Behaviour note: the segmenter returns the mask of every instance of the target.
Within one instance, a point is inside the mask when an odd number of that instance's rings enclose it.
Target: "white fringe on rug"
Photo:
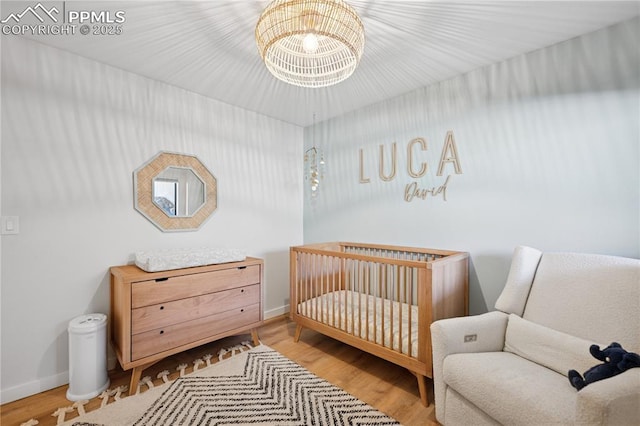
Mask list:
[[[85,406],[90,400],[76,401],[72,406],[60,407],[50,415],[57,418],[56,425],[62,425],[65,421],[66,414],[77,411],[79,416],[86,414]],[[115,388],[106,390],[96,397],[102,400],[99,408],[103,408],[109,404],[110,397],[113,397],[113,402],[123,399],[122,394],[128,390],[128,385],[123,385]],[[221,349],[218,353],[218,360],[222,361],[228,353],[227,359],[235,355],[253,347],[250,341],[244,341],[239,344],[228,348]],[[205,368],[215,364],[210,361],[214,357],[210,354],[205,354],[202,358],[198,358],[193,361],[192,373],[201,368]],[[145,376],[139,382],[135,394],[136,395],[142,392],[142,385],[146,386],[148,391],[155,386],[150,376]],[[161,380],[160,384],[168,383],[172,381],[169,370],[164,370],[157,374],[156,378]],[[175,370],[180,372],[178,377],[184,377],[187,373],[188,364],[184,363],[178,365]],[[20,424],[20,426],[34,426],[39,424],[39,421],[32,418],[26,422]]]

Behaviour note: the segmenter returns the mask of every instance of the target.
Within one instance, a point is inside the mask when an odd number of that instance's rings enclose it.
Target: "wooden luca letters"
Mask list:
[[[415,138],[408,143],[406,149],[406,170],[409,177],[416,179],[421,178],[427,174],[429,168],[428,164],[417,159],[418,153],[427,151],[428,147],[426,139],[420,138]],[[455,174],[462,174],[462,169],[453,131],[447,131],[438,166],[436,176],[442,176],[447,165],[451,165]],[[447,175],[443,183],[439,186],[421,187],[418,181],[414,181],[405,185],[404,200],[410,202],[416,199],[426,200],[430,196],[435,197],[439,195],[446,201],[447,189],[451,175]],[[398,164],[397,143],[393,142],[390,148],[390,158],[386,157],[388,149],[383,145],[379,145],[378,160],[378,176],[381,181],[387,182],[391,181],[396,177]],[[365,171],[364,148],[359,150],[359,182],[364,184],[370,183],[371,179]]]

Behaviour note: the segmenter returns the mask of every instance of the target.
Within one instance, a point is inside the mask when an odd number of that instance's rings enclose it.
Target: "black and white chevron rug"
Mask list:
[[[129,397],[69,422],[74,425],[133,425],[137,426],[172,425],[400,425],[394,419],[378,411],[339,388],[320,378],[266,346],[262,345],[161,386],[157,386],[139,395]],[[139,402],[133,403],[137,397]]]

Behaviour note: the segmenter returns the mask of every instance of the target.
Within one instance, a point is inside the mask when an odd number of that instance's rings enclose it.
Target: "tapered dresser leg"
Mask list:
[[[260,344],[259,338],[258,335],[257,328],[253,328],[252,330],[251,328],[251,335],[254,347],[255,346],[259,346]]]
[[[129,388],[129,396],[134,395],[137,389],[138,384],[143,370],[155,364],[155,363],[159,361],[155,361],[135,367],[132,370]]]

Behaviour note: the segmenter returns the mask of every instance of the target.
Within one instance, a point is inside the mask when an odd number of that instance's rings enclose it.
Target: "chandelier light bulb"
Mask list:
[[[319,46],[319,42],[317,37],[314,33],[309,33],[304,37],[303,42],[303,48],[306,53],[313,54],[316,52]]]

